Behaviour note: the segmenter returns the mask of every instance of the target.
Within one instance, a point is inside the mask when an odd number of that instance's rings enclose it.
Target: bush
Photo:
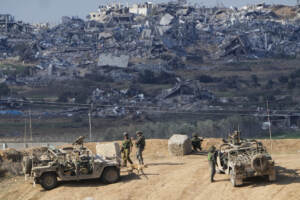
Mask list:
[[[300,69],[297,70],[292,73],[291,73],[290,77],[293,79],[300,77]]]
[[[145,70],[144,72],[140,72],[139,75],[138,80],[140,83],[149,84],[171,84],[176,82],[176,78],[175,75],[168,73],[163,71],[157,74],[156,74],[150,70]]]
[[[85,78],[90,80],[92,81],[101,82],[114,82],[114,81],[111,77],[102,75],[98,73],[95,73],[91,74],[87,74],[86,73]]]
[[[254,85],[258,85],[258,79],[257,75],[253,74],[252,76],[251,74],[251,78],[254,84]]]
[[[57,102],[68,102],[68,99],[69,93],[65,92],[60,95],[59,96],[57,100]]]
[[[236,83],[238,83],[237,79],[239,78],[237,77],[228,77],[228,79],[224,80],[224,84],[227,88],[236,89],[238,88],[238,84]]]
[[[200,76],[196,77],[196,79],[203,83],[210,83],[214,82],[214,78],[208,75],[198,75]]]
[[[149,70],[145,70],[144,72],[140,72],[139,75],[139,82],[147,84],[151,84],[155,83],[155,77],[153,72]]]
[[[5,83],[1,83],[0,86],[0,96],[4,96],[9,94],[10,93],[10,89],[8,87]]]
[[[294,89],[296,87],[296,83],[293,79],[292,81],[288,82],[288,89]]]
[[[273,88],[273,84],[274,84],[273,80],[268,80],[267,84],[266,85],[266,89],[272,89]]]
[[[288,83],[288,77],[286,76],[280,76],[278,79],[279,82],[283,84]]]

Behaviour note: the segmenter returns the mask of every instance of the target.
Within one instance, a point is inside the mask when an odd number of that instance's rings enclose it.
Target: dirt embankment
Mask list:
[[[273,157],[276,163],[276,167],[278,175],[276,183],[269,183],[265,178],[253,178],[246,180],[243,187],[233,188],[227,175],[217,174],[215,183],[209,183],[209,176],[207,158],[206,154],[196,154],[180,157],[172,157],[168,155],[167,146],[167,140],[147,140],[147,145],[144,153],[145,161],[148,167],[144,169],[144,175],[130,174],[122,168],[121,179],[117,184],[106,185],[97,180],[93,181],[67,182],[60,183],[60,186],[50,191],[45,191],[38,184],[35,188],[29,183],[24,181],[23,177],[8,178],[0,180],[0,200],[35,200],[39,199],[44,200],[83,200],[89,197],[95,200],[105,199],[108,200],[160,199],[176,199],[180,200],[185,199],[192,199],[229,200],[233,199],[258,200],[280,200],[285,199],[294,200],[299,199],[300,193],[300,161],[299,156],[300,144],[300,140],[277,140],[273,141]],[[206,139],[203,144],[204,150],[213,144],[219,145],[222,141],[218,139]],[[88,144],[89,148],[94,148],[95,144]],[[136,163],[136,160],[133,152],[132,157]],[[268,144],[268,140],[263,142]]]

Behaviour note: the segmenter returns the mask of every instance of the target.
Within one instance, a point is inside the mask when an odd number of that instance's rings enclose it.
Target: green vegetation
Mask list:
[[[5,83],[1,83],[0,86],[0,97],[3,96],[8,95],[10,91],[10,90],[6,84]]]

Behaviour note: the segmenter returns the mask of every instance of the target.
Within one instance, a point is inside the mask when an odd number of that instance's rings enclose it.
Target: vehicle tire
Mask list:
[[[46,190],[50,190],[56,187],[57,185],[57,178],[56,174],[52,173],[45,173],[45,175],[44,173],[40,179],[40,183],[42,187]]]
[[[120,170],[119,170],[115,167],[106,167],[103,172],[102,177],[102,181],[107,184],[111,184],[117,182],[119,180],[120,176]]]
[[[233,186],[236,187],[237,185],[236,186],[236,181],[235,174],[234,176],[232,169],[230,172],[230,180]]]
[[[259,172],[263,172],[267,169],[268,165],[268,161],[266,157],[263,155],[259,154],[255,156],[254,156],[251,162],[251,166],[255,171]]]
[[[237,179],[235,175],[231,169],[230,174],[230,180],[233,186],[235,187],[239,186],[243,184],[243,180],[241,179]]]

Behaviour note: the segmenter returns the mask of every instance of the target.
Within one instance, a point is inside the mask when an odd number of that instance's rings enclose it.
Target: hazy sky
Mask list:
[[[44,22],[59,23],[62,16],[78,16],[84,19],[88,13],[92,11],[96,11],[99,5],[102,4],[120,2],[124,4],[131,4],[133,3],[149,1],[150,0],[121,0],[117,1],[105,0],[0,0],[0,14],[11,14],[15,16],[17,20],[21,20],[27,22],[34,22],[32,23]],[[201,5],[214,6],[218,3],[222,2],[226,6],[235,6],[240,7],[252,3],[259,3],[264,2],[270,4],[282,4],[295,5],[297,0],[235,0],[188,0],[188,2],[193,3],[197,2]],[[155,3],[162,2],[169,2],[166,0],[151,0]]]

